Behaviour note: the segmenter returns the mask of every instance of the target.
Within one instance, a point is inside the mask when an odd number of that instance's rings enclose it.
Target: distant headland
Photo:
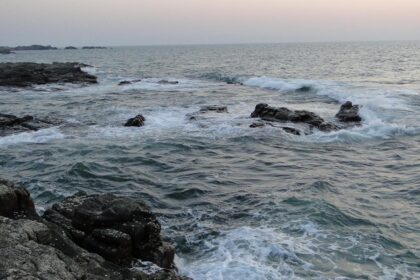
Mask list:
[[[15,52],[16,51],[23,51],[34,50],[38,51],[51,50],[58,50],[59,48],[49,45],[41,45],[33,44],[35,45],[23,46],[9,47],[5,46],[1,46],[0,49],[0,54],[10,54]],[[83,49],[107,49],[107,47],[101,46],[84,46],[80,48]],[[69,50],[76,50],[79,48],[72,46],[68,46],[62,49]]]

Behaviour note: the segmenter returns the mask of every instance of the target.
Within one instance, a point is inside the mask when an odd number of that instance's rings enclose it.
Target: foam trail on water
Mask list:
[[[62,139],[66,136],[57,128],[49,128],[47,129],[42,129],[38,131],[34,132],[26,132],[10,135],[11,136],[0,137],[0,146],[6,146],[19,144],[30,143],[45,143],[54,140],[58,139]]]

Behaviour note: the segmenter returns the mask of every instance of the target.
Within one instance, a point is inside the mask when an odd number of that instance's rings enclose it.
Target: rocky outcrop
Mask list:
[[[188,119],[193,121],[204,118],[203,115],[210,113],[228,113],[228,109],[227,106],[219,105],[207,105],[205,106],[201,106],[199,111],[192,113],[187,115]]]
[[[74,279],[121,280],[125,279],[146,280],[187,280],[188,278],[178,275],[173,262],[174,250],[171,246],[162,242],[159,223],[151,211],[142,201],[111,195],[96,195],[90,196],[80,192],[47,210],[42,218],[36,214],[33,203],[28,192],[23,188],[6,181],[0,180],[0,279]]]
[[[97,83],[97,78],[83,71],[81,67],[88,66],[80,63],[58,63],[56,62],[51,64],[37,63],[0,63],[0,86],[25,87],[35,85],[54,83],[75,83],[88,84]]]
[[[142,115],[139,114],[133,118],[128,119],[124,126],[129,127],[140,127],[144,125],[145,119]]]
[[[10,48],[6,47],[0,47],[0,54],[11,54],[12,52]]]
[[[107,49],[107,47],[99,46],[83,46],[82,49]]]
[[[300,136],[301,134],[302,136],[302,131],[296,128],[292,127],[285,127],[281,126],[278,128],[280,128],[287,133]],[[275,127],[272,123],[268,122],[261,121],[257,122],[254,122],[248,127],[253,128],[262,128],[267,126],[274,127]]]
[[[119,86],[128,85],[134,83],[141,82],[141,79],[137,79],[133,80],[124,80],[118,83]]]
[[[362,119],[359,115],[359,106],[357,105],[353,105],[351,101],[346,101],[341,107],[339,111],[336,115],[336,117],[339,121],[344,122],[360,122],[363,120]]]
[[[251,115],[252,118],[260,118],[267,121],[282,122],[303,123],[309,125],[311,129],[313,127],[323,131],[327,132],[339,129],[337,126],[331,123],[325,122],[325,120],[316,114],[312,112],[303,110],[291,110],[287,108],[283,107],[272,107],[267,104],[261,103],[256,106],[254,111]]]
[[[32,131],[36,131],[40,129],[48,128],[60,124],[60,121],[54,119],[48,118],[40,119],[29,115],[21,117],[16,116],[8,114],[0,114],[0,136],[4,136],[16,133]]]
[[[159,83],[157,84],[168,85],[175,85],[180,83],[177,81],[161,80],[157,82]]]
[[[63,49],[67,50],[76,50],[79,48],[72,46],[68,46]]]
[[[0,216],[12,218],[23,217],[30,217],[32,218],[37,217],[34,204],[30,195],[28,191],[24,188],[9,181],[0,178]]]
[[[57,48],[49,45],[46,46],[42,45],[32,45],[28,46],[19,46],[12,48],[11,49],[15,51],[19,51],[34,50],[57,50]]]

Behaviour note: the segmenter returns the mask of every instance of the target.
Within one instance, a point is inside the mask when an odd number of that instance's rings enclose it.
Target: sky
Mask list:
[[[420,40],[420,0],[70,0],[0,0],[0,45],[50,44],[57,46],[73,45],[77,46],[90,45],[118,46],[127,45],[205,44],[242,43],[311,42],[340,41]]]

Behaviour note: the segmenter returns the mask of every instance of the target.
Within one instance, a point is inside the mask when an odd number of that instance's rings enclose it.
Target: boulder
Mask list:
[[[40,129],[48,128],[60,124],[59,120],[48,118],[40,119],[29,115],[21,117],[18,117],[14,115],[6,114],[0,114],[0,137],[16,133],[32,131],[36,131]]]
[[[138,115],[133,118],[128,119],[124,126],[128,127],[132,127],[132,126],[136,127],[140,127],[144,125],[145,119],[142,115]]]
[[[267,104],[261,103],[256,106],[254,111],[251,115],[252,118],[260,118],[266,121],[282,122],[303,123],[309,125],[311,128],[314,127],[322,131],[330,132],[330,131],[339,129],[335,124],[325,122],[323,118],[312,112],[303,110],[291,110],[287,108],[283,107],[272,107]]]
[[[0,216],[12,218],[25,217],[29,217],[34,218],[38,216],[35,210],[35,206],[29,193],[26,189],[9,181],[0,178]]]
[[[0,179],[0,279],[41,279],[58,280],[62,279],[75,280],[85,279],[104,280],[192,280],[178,274],[173,262],[174,251],[171,246],[162,242],[160,234],[160,225],[151,211],[142,201],[110,195],[97,195],[89,196],[81,192],[55,205],[44,213],[44,218],[39,217],[35,211],[33,202],[28,192],[23,188],[5,180]]]
[[[0,63],[0,86],[23,87],[53,83],[73,83],[88,84],[97,83],[97,78],[94,76],[82,71],[81,67],[88,66],[80,63],[58,63],[56,62],[51,64],[22,62],[23,63]]]
[[[89,196],[83,193],[79,193],[55,205],[43,214],[45,219],[62,227],[71,239],[84,248],[100,255],[109,261],[121,265],[128,265],[135,259],[151,262],[163,268],[174,269],[174,248],[162,241],[160,234],[161,227],[155,216],[143,202],[127,198],[118,197],[110,194]]]
[[[118,84],[119,86],[128,85],[134,83],[136,83],[141,81],[141,79],[136,79],[134,80],[124,80],[118,83],[120,84]]]
[[[158,84],[167,85],[175,85],[180,83],[177,81],[159,80],[161,81],[158,81]]]
[[[342,122],[360,122],[363,120],[362,119],[359,115],[359,106],[357,105],[353,105],[352,102],[348,101],[343,104],[342,104],[340,109],[336,116],[337,119]]]

